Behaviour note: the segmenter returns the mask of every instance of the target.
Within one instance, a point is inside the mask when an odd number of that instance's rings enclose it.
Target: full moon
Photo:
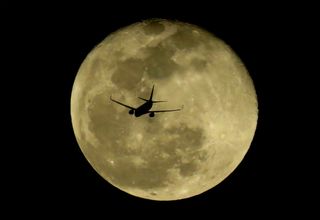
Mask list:
[[[249,148],[254,136],[258,117],[258,105],[255,89],[249,74],[241,60],[229,46],[213,34],[195,25],[181,22],[161,19],[150,19],[127,26],[109,35],[89,53],[81,65],[74,82],[71,98],[71,117],[75,136],[83,154],[95,171],[116,188],[137,197],[154,200],[175,200],[188,198],[205,192],[220,183],[233,172],[243,159]],[[128,113],[130,109],[111,101],[109,96],[136,109],[145,102],[137,97],[148,99],[153,85],[155,85],[153,100],[167,100],[163,103],[154,103],[151,110],[174,109],[184,106],[181,111],[156,113],[153,118],[147,114],[137,117]]]

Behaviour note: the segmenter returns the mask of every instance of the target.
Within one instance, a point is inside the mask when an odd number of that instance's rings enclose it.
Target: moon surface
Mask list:
[[[250,146],[256,129],[258,114],[258,103],[253,83],[243,63],[228,45],[212,34],[197,26],[181,22],[158,19],[151,19],[127,26],[109,35],[89,53],[81,65],[74,82],[71,99],[71,115],[74,132],[78,143],[84,155],[96,172],[111,184],[125,192],[138,197],[154,200],[175,200],[187,198],[200,194],[216,186],[235,170],[244,157]],[[150,96],[152,85],[155,85],[153,100],[167,100],[168,102],[154,104],[151,110],[174,109],[184,106],[183,110],[176,112],[158,113],[152,118],[147,114],[137,118],[127,113],[129,109],[110,101],[110,96],[130,106],[137,107],[144,103],[138,96],[146,98]]]

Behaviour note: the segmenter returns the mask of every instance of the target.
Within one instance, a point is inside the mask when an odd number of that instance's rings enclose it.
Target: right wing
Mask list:
[[[155,113],[168,112],[180,111],[182,109],[174,109],[170,110],[157,110],[147,111],[150,113]]]
[[[120,102],[116,100],[112,99],[111,95],[110,98],[110,100],[118,104],[133,110],[136,110],[136,108],[129,106]]]
[[[185,107],[183,105],[180,109],[176,109],[164,110],[155,110],[147,111],[150,113],[154,113],[169,112],[180,111],[181,110]]]

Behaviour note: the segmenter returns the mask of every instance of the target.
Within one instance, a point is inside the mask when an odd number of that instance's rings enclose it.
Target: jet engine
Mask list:
[[[154,112],[151,112],[149,115],[149,117],[154,117],[155,116]]]
[[[131,115],[134,114],[134,110],[132,109],[130,110],[129,111],[130,116]]]

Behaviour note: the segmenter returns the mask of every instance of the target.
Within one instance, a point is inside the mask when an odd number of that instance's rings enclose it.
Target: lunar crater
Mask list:
[[[158,35],[162,33],[165,29],[165,27],[162,23],[161,25],[161,20],[152,20],[150,21],[145,23],[145,26],[143,28],[144,33],[148,35]]]

